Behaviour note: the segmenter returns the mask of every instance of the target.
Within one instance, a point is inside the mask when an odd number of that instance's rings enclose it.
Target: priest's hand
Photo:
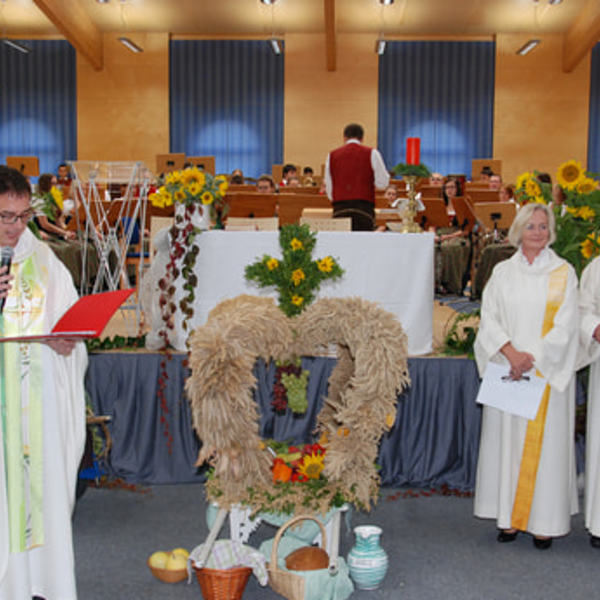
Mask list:
[[[516,350],[512,344],[509,342],[500,349],[501,353],[505,355],[510,364],[510,370],[509,374],[512,379],[517,380],[521,378],[523,374],[527,372],[533,368],[535,359],[533,355],[527,352],[523,352]]]
[[[596,341],[600,343],[600,325],[598,325],[594,331],[593,336],[593,337]]]
[[[8,294],[8,293],[12,286],[11,281],[13,280],[13,276],[8,272],[8,267],[3,265],[0,269],[0,298],[5,298]]]
[[[47,342],[45,343],[57,353],[62,356],[69,356],[75,347],[76,341],[67,339],[53,339],[45,341]]]

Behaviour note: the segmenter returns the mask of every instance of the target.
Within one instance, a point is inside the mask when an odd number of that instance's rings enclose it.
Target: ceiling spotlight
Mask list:
[[[9,39],[2,39],[3,43],[8,46],[20,52],[25,54],[29,54],[31,52],[31,48],[28,47],[23,44],[20,43]]]
[[[379,0],[382,5],[389,5],[393,4],[394,0]]]
[[[270,5],[275,4],[275,2],[278,0],[262,0],[260,1],[264,4]]]
[[[110,0],[96,0],[98,4],[99,3],[101,4],[105,4],[109,3]]]
[[[376,41],[375,50],[377,54],[381,56],[385,53],[386,45],[387,43],[385,39],[381,38]]]
[[[133,41],[126,37],[119,37],[118,40],[121,43],[134,53],[139,53],[143,52],[143,48],[142,48],[133,42]]]
[[[556,5],[561,3],[563,1],[561,0],[548,0],[548,4],[552,5]]]
[[[280,55],[282,52],[282,46],[280,40],[276,38],[270,38],[269,42],[273,51],[276,55]]]
[[[540,44],[541,39],[531,39],[516,51],[516,54],[523,56],[527,54]]]

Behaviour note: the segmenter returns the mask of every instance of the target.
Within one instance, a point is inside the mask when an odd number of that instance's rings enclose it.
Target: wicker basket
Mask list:
[[[326,548],[326,534],[324,526],[317,518],[307,515],[298,515],[287,522],[279,528],[273,542],[270,561],[268,566],[269,578],[269,584],[275,592],[283,596],[289,600],[304,600],[305,594],[305,578],[301,575],[283,570],[277,566],[277,553],[279,542],[285,530],[291,526],[303,520],[313,520],[319,525],[321,532],[321,540],[322,548]]]
[[[198,568],[194,567],[204,600],[240,600],[252,571],[250,567],[236,567],[229,569],[218,569]]]

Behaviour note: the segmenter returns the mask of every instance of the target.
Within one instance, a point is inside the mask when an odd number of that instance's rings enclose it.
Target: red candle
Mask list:
[[[410,137],[406,139],[406,164],[412,165],[416,165],[420,164],[420,138],[416,137]]]

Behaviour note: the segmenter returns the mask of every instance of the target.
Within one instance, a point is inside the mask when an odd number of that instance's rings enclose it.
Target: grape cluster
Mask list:
[[[308,405],[306,394],[309,371],[302,370],[300,360],[295,363],[277,363],[275,375],[275,381],[273,389],[273,399],[271,404],[275,412],[282,415],[287,410],[288,404],[292,412],[302,414],[306,412]]]
[[[298,374],[290,374],[282,373],[281,380],[287,391],[288,404],[293,413],[300,414],[304,414],[308,408],[307,393],[308,376],[309,372],[306,370],[302,371]]]

